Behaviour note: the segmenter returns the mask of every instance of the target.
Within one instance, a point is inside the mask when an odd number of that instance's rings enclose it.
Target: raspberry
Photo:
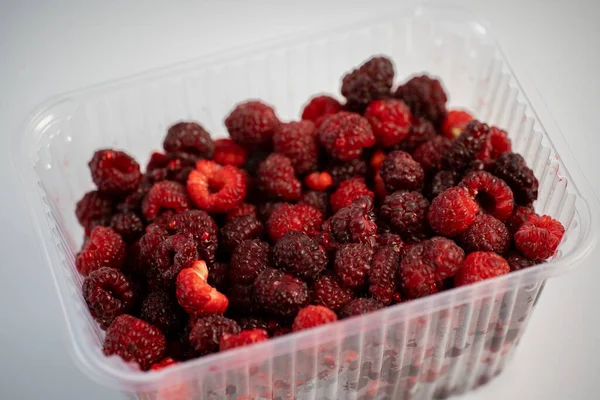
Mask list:
[[[492,251],[498,253],[504,253],[508,250],[510,243],[510,235],[506,227],[502,222],[490,215],[482,214],[477,216],[476,221],[463,232],[460,236],[460,241],[467,252],[484,251]]]
[[[312,287],[312,300],[315,304],[324,306],[336,311],[344,306],[355,298],[353,291],[343,286],[342,285],[338,278],[330,274],[324,274],[315,281]]]
[[[506,258],[507,261],[510,267],[511,272],[513,271],[517,271],[528,268],[532,266],[536,265],[536,262],[525,257],[517,251],[511,251]]]
[[[140,217],[135,212],[122,212],[114,215],[111,219],[110,225],[112,229],[122,237],[128,243],[137,239],[144,233],[144,224]]]
[[[333,239],[337,242],[342,243],[350,243],[355,242],[373,244],[377,230],[377,226],[375,222],[375,217],[373,211],[373,201],[368,197],[364,197],[354,201],[351,205],[340,210],[329,220],[329,230]]]
[[[409,108],[403,101],[394,99],[385,99],[371,102],[365,110],[365,115],[372,127],[373,131],[378,143],[384,147],[391,147],[401,142],[408,136],[412,120],[412,116]]]
[[[156,169],[161,169],[167,167],[167,166],[171,160],[169,156],[163,153],[159,152],[153,152],[151,155],[149,160],[146,166],[146,171],[148,172],[152,171]]]
[[[272,241],[275,242],[281,238],[287,231],[297,231],[302,232],[310,236],[316,236],[319,232],[320,227],[323,221],[322,215],[316,208],[303,204],[281,204],[274,209],[269,217],[267,224],[267,231]]]
[[[326,95],[321,95],[312,98],[304,107],[302,114],[302,120],[310,120],[318,127],[327,115],[334,114],[342,110],[342,107],[336,99]]]
[[[234,320],[218,315],[207,315],[197,319],[189,335],[189,340],[193,348],[200,355],[218,352],[221,339],[225,334],[236,334],[240,332],[239,325]]]
[[[226,138],[214,140],[214,151],[212,159],[215,162],[222,165],[231,165],[235,167],[243,167],[247,158],[247,154],[246,150],[231,139]]]
[[[362,289],[366,286],[367,276],[369,272],[373,255],[373,251],[372,247],[366,244],[359,243],[343,244],[337,251],[334,262],[334,268],[337,275],[345,286],[351,289]]]
[[[262,234],[263,230],[263,224],[254,216],[250,215],[236,218],[226,223],[221,230],[221,243],[224,249],[228,251],[232,251],[242,242],[246,240],[259,238]]]
[[[241,330],[252,330],[259,329],[267,331],[270,334],[279,327],[279,322],[273,319],[269,320],[265,318],[259,317],[244,317],[237,320]]]
[[[320,272],[324,270],[328,262],[328,258],[324,248],[320,246],[316,240],[303,233],[295,231],[289,231],[277,242],[273,249],[273,260],[276,267],[284,271],[295,275],[304,280],[313,280]]]
[[[462,286],[509,273],[510,269],[508,262],[501,256],[493,252],[478,251],[469,254],[466,258],[461,269],[456,274],[454,278],[455,287]]]
[[[391,60],[382,56],[371,58],[359,67],[348,73],[342,79],[341,93],[347,100],[347,108],[356,111],[362,111],[370,103],[375,100],[385,98],[390,96],[390,91],[393,84],[394,72],[394,68]]]
[[[225,125],[232,139],[240,145],[246,148],[270,148],[274,132],[280,123],[273,108],[259,101],[248,101],[239,104],[235,107],[225,120]]]
[[[163,142],[163,147],[165,151],[176,158],[180,159],[187,163],[192,165],[200,159],[209,159],[213,156],[214,144],[210,135],[202,126],[194,122],[179,122],[170,127]]]
[[[331,176],[335,185],[337,185],[343,181],[356,177],[364,177],[367,173],[367,166],[366,162],[362,159],[356,159],[346,162],[337,162],[335,161],[330,164],[327,169]]]
[[[229,287],[229,282],[228,278],[229,270],[229,266],[227,263],[219,262],[215,262],[208,265],[208,269],[209,273],[207,281],[209,285],[215,287],[218,291],[222,292],[226,291]]]
[[[371,127],[367,119],[357,114],[343,111],[330,116],[322,122],[316,132],[321,144],[333,158],[342,161],[349,161],[355,159],[360,158],[364,148],[372,147],[375,143],[375,137]]]
[[[294,171],[291,160],[285,156],[280,154],[271,154],[268,158],[261,163],[257,171],[257,179],[259,187],[266,195],[275,200],[292,201],[298,200],[301,194],[301,183],[297,178]]]
[[[283,123],[276,129],[273,137],[274,151],[285,156],[290,159],[296,173],[302,175],[315,169],[318,163],[319,149],[315,132],[315,126],[313,122],[309,121]]]
[[[398,190],[417,190],[422,187],[424,180],[424,172],[422,167],[408,153],[401,151],[393,151],[387,155],[381,166],[381,176],[384,180],[386,189],[390,192]]]
[[[333,185],[333,179],[331,175],[327,172],[313,172],[306,177],[304,181],[307,187],[312,190],[317,191],[326,191],[329,187]]]
[[[344,306],[339,312],[339,317],[343,319],[352,317],[373,312],[380,309],[385,306],[376,300],[371,298],[358,298],[353,300]]]
[[[122,238],[112,229],[107,227],[97,226],[92,231],[89,238],[84,244],[81,250],[77,255],[76,260],[76,267],[80,274],[87,276],[92,272],[103,267],[107,267],[119,269],[123,264],[126,254],[126,245]]]
[[[141,237],[139,241],[140,253],[140,263],[143,265],[149,264],[153,261],[155,252],[158,245],[162,243],[168,236],[168,232],[155,224],[149,224],[146,229],[146,233]]]
[[[152,325],[146,322],[129,315],[124,314],[117,317],[107,329],[103,347],[103,351],[106,356],[117,355],[127,362],[137,362],[142,370],[148,370],[152,364],[160,361],[165,356],[167,348],[166,338],[160,330]]]
[[[453,140],[460,136],[462,132],[468,123],[475,118],[468,112],[463,110],[449,110],[446,115],[442,125],[442,131],[445,136],[449,139]]]
[[[336,212],[345,207],[349,206],[353,201],[365,196],[374,199],[375,195],[372,191],[370,191],[363,178],[353,178],[342,182],[330,197],[330,202],[333,212]]]
[[[187,183],[187,189],[192,201],[201,209],[213,213],[225,213],[234,209],[242,203],[246,194],[247,189],[246,180],[241,171],[230,165],[222,166],[212,161],[206,160],[200,160],[196,165],[196,169],[192,171],[189,175]]]
[[[457,245],[453,240],[441,237],[434,237],[422,243],[423,249],[421,254],[424,260],[434,271],[436,278],[441,281],[454,276],[464,260],[465,254],[464,250]]]
[[[437,172],[432,178],[427,186],[425,191],[430,199],[437,197],[441,193],[448,189],[457,185],[458,183],[458,175],[453,171],[443,170]]]
[[[195,244],[192,239],[182,235],[174,235],[165,239],[156,247],[151,260],[151,272],[152,277],[159,286],[163,288],[171,288],[174,284],[177,277],[181,270],[190,267],[194,261],[198,259],[198,255]]]
[[[169,336],[178,332],[183,325],[184,319],[184,314],[173,295],[165,291],[156,291],[149,294],[143,302],[141,308],[140,318],[155,326],[161,330],[165,335]]]
[[[451,149],[443,156],[442,163],[445,168],[459,172],[465,171],[476,158],[479,153],[486,143],[490,134],[490,130],[489,126],[476,120],[472,120],[467,124],[462,133],[457,139],[453,141]]]
[[[478,171],[472,172],[463,178],[459,185],[467,189],[478,203],[480,209],[491,214],[499,220],[505,220],[513,213],[514,203],[513,193],[509,186],[502,180],[485,171]]]
[[[244,330],[237,334],[225,334],[221,337],[220,342],[220,351],[222,351],[230,349],[244,346],[268,340],[269,337],[267,331],[263,329],[256,329],[252,330]]]
[[[500,179],[504,180],[513,191],[515,200],[519,205],[528,205],[537,199],[539,183],[532,170],[527,166],[525,161],[521,155],[513,153],[503,153],[497,158],[494,166],[492,167],[491,172]]]
[[[134,304],[136,296],[129,280],[118,270],[106,267],[103,267],[92,272],[85,278],[82,288],[82,293],[92,316],[98,323],[102,329],[106,329],[118,315],[124,314],[130,311]]]
[[[410,108],[413,114],[426,118],[439,127],[445,118],[447,97],[443,87],[438,79],[430,77],[426,75],[421,75],[412,78],[402,85],[398,87],[395,93],[395,97],[404,101]]]
[[[176,285],[176,295],[178,303],[191,315],[218,314],[224,313],[228,305],[228,298],[207,283],[208,271],[205,261],[195,261],[191,267],[182,269],[177,276]]]
[[[130,156],[124,152],[110,149],[103,149],[95,152],[93,157],[88,164],[91,171],[92,179],[100,193],[114,195],[122,195],[132,191],[137,187],[142,178],[139,164]]]
[[[441,286],[435,275],[435,271],[427,262],[422,255],[424,246],[421,244],[415,246],[406,254],[401,263],[399,277],[399,284],[402,290],[402,296],[411,299],[423,297],[438,292]]]
[[[530,215],[534,214],[534,209],[530,206],[525,206],[515,205],[513,212],[507,219],[505,223],[508,230],[511,235],[514,235],[527,219]]]
[[[379,235],[377,242],[378,246],[390,246],[394,248],[398,253],[404,254],[404,249],[407,245],[402,239],[399,235],[392,233],[384,233]]]
[[[380,215],[383,220],[388,223],[394,232],[402,236],[402,238],[411,242],[420,242],[429,236],[429,227],[427,221],[427,212],[429,205],[429,201],[418,192],[397,191],[384,198],[380,211]]]
[[[321,305],[308,305],[300,310],[296,316],[293,323],[292,330],[294,332],[312,328],[318,326],[330,323],[337,321],[337,316],[334,311]]]
[[[432,200],[427,217],[429,223],[433,230],[442,235],[451,237],[458,235],[466,230],[469,226],[475,222],[477,213],[479,212],[479,206],[467,190],[461,187],[454,187],[446,190]]]
[[[170,357],[167,357],[157,363],[152,364],[150,368],[151,371],[158,371],[163,369],[172,365],[178,364],[178,362],[174,360],[174,359]]]
[[[259,274],[270,265],[271,250],[269,244],[256,239],[254,240],[244,240],[234,249],[231,257],[229,273],[229,278],[232,283],[236,285],[251,285]]]
[[[172,210],[176,212],[181,212],[190,209],[190,203],[184,186],[176,182],[170,181],[162,181],[155,184],[150,190],[142,202],[142,212],[145,218],[149,220],[155,219],[161,211],[168,210]]]
[[[477,159],[483,161],[485,166],[491,165],[503,153],[511,152],[512,148],[511,142],[506,131],[493,126],[492,125],[488,138],[477,155]]]
[[[247,216],[252,216],[257,217],[257,207],[253,204],[243,203],[238,206],[232,210],[227,213],[226,218],[226,222],[232,221],[234,219],[238,217]]]
[[[132,211],[137,212],[141,211],[141,205],[143,201],[147,194],[155,183],[147,176],[143,176],[142,180],[136,189],[125,197],[123,199],[116,207],[119,212]]]
[[[389,305],[396,290],[397,273],[399,268],[400,259],[399,248],[392,246],[382,246],[377,249],[373,255],[372,263],[368,278],[369,285],[368,290],[370,295],[384,305]]]
[[[443,155],[447,153],[452,146],[452,142],[447,138],[443,136],[437,136],[420,145],[413,153],[413,159],[419,163],[423,169],[425,173],[435,172],[441,168],[441,163]]]
[[[253,285],[254,291],[254,299],[257,305],[265,312],[274,316],[287,317],[293,317],[303,307],[308,303],[308,291],[306,283],[293,276],[271,268],[267,268],[259,274]]]
[[[167,225],[168,230],[175,233],[190,237],[196,245],[199,257],[209,263],[214,262],[218,238],[218,229],[216,224],[209,214],[201,210],[189,210],[182,213],[174,215],[169,221]]]
[[[108,197],[103,195],[98,191],[91,191],[82,196],[84,197],[77,202],[75,213],[79,222],[88,234],[96,226],[105,226],[109,225],[114,206],[113,201]]]
[[[409,133],[405,140],[404,140],[397,145],[393,147],[393,150],[402,150],[408,153],[412,153],[423,143],[437,136],[435,126],[428,120],[422,117],[417,117],[413,116],[412,123],[410,127]]]
[[[558,221],[546,215],[540,216],[536,214],[532,214],[514,235],[514,239],[516,247],[525,257],[535,261],[542,261],[552,256],[561,241],[565,231],[563,225]]]
[[[234,285],[226,292],[226,296],[229,300],[229,308],[227,309],[242,315],[253,314],[257,312],[258,308],[254,300],[253,294],[254,290],[252,285],[245,286],[243,285]]]

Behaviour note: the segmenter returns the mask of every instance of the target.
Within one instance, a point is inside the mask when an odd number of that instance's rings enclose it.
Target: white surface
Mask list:
[[[248,5],[241,2],[202,3],[98,2],[67,1],[41,5],[36,2],[13,2],[2,0],[0,4],[0,134],[6,142],[35,106],[53,95],[169,64],[194,58],[224,48],[324,24],[333,19],[355,19],[365,13],[379,12],[399,2],[334,1],[304,2],[292,5],[265,1]],[[94,383],[76,369],[68,354],[64,323],[49,271],[38,250],[9,154],[10,145],[0,146],[0,174],[2,185],[0,216],[0,250],[3,257],[0,282],[0,398],[13,399],[61,398],[66,399],[117,399],[123,397]],[[463,5],[490,21],[493,32],[519,74],[525,71],[537,86],[595,190],[600,194],[600,180],[596,177],[600,166],[597,111],[600,107],[600,47],[600,27],[597,23],[600,7],[599,2],[535,1],[523,2],[512,0],[482,2],[474,1],[443,2]],[[462,398],[468,399],[589,399],[597,397],[596,379],[600,377],[600,348],[595,341],[600,324],[595,288],[600,280],[600,269],[584,268],[549,282],[531,320],[529,328],[513,361],[501,376],[485,387]],[[591,256],[600,260],[600,248]]]

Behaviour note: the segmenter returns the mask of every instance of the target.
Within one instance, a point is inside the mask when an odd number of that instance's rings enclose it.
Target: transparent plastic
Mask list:
[[[271,399],[421,399],[440,398],[472,389],[500,373],[512,355],[547,279],[584,262],[597,239],[599,224],[598,202],[574,161],[565,142],[533,90],[526,93],[485,26],[462,11],[419,8],[353,24],[241,49],[66,95],[53,100],[34,115],[14,140],[15,161],[21,173],[37,235],[53,275],[66,318],[75,361],[91,378],[107,386],[144,399]],[[158,372],[141,373],[117,357],[106,358],[102,352],[103,333],[90,317],[80,292],[82,280],[74,268],[74,257],[84,236],[73,212],[76,201],[93,186],[86,166],[95,148],[119,147],[143,161],[159,146],[168,126],[181,119],[199,120],[214,136],[226,135],[222,120],[236,102],[249,98],[260,98],[274,105],[281,119],[297,119],[304,102],[316,92],[339,93],[339,80],[345,71],[377,53],[388,54],[395,62],[398,80],[423,70],[440,77],[448,90],[451,106],[466,107],[481,119],[508,130],[516,151],[522,153],[540,181],[540,193],[535,209],[559,219],[567,229],[564,240],[552,261],[516,273],[384,309],[374,313],[232,351],[199,358]]]

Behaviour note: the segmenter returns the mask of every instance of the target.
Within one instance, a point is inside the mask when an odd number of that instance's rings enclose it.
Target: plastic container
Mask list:
[[[547,117],[537,118],[544,106],[537,101],[535,110],[485,26],[460,11],[420,8],[346,26],[234,51],[59,97],[44,106],[15,138],[15,161],[21,171],[36,232],[53,274],[65,314],[76,362],[93,380],[142,399],[264,399],[431,399],[463,392],[484,383],[502,371],[514,351],[547,279],[582,263],[594,245],[600,225],[597,200],[578,169],[557,129]],[[540,181],[540,194],[535,209],[559,219],[568,230],[554,259],[534,268],[392,307],[367,315],[236,350],[200,358],[159,372],[140,373],[117,357],[106,358],[101,351],[103,333],[90,317],[80,293],[81,279],[74,267],[74,257],[84,236],[74,214],[74,204],[92,185],[86,164],[95,149],[113,146],[127,150],[140,160],[146,160],[152,150],[159,146],[167,126],[180,119],[197,119],[216,137],[226,134],[221,121],[235,103],[247,98],[260,98],[274,105],[281,119],[298,118],[303,103],[315,92],[339,93],[339,81],[344,72],[376,53],[388,54],[395,61],[398,80],[424,70],[441,77],[450,95],[450,105],[469,108],[477,117],[509,130],[515,150],[522,153]]]

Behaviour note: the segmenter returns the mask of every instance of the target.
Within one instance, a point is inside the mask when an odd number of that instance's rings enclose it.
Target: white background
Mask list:
[[[326,24],[332,20],[352,20],[369,13],[379,13],[401,2],[365,1],[265,2],[160,2],[12,1],[0,0],[0,210],[0,399],[121,399],[121,395],[94,383],[78,370],[69,355],[64,322],[49,271],[40,254],[31,228],[23,195],[11,162],[9,141],[33,108],[51,96],[150,69],[190,59],[228,47]],[[521,0],[479,1],[443,2],[462,4],[490,22],[496,37],[519,73],[525,72],[536,85],[596,192],[600,194],[600,141],[599,137],[600,83],[600,1]],[[498,379],[463,399],[598,399],[600,371],[600,347],[597,341],[600,324],[597,292],[600,279],[600,265],[588,265],[548,283],[513,362]],[[600,261],[599,248],[590,257]]]

